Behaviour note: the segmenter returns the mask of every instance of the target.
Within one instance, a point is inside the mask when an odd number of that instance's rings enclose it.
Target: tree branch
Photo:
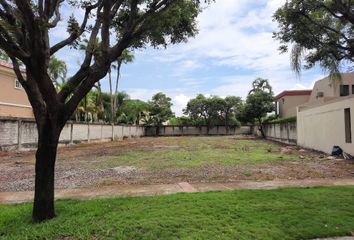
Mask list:
[[[72,43],[76,40],[84,33],[87,23],[89,16],[92,10],[99,7],[102,3],[102,0],[99,0],[96,4],[86,7],[84,18],[80,27],[79,31],[76,31],[71,34],[68,38],[54,45],[50,50],[50,55],[52,55],[64,47]]]
[[[24,51],[14,42],[12,38],[3,27],[0,23],[0,46],[9,56],[11,55],[21,60],[21,61],[25,61],[29,56],[29,54]]]
[[[53,21],[48,23],[49,27],[52,28],[56,27],[58,23],[61,19],[61,15],[59,10],[60,6],[60,4],[64,1],[62,0],[58,1],[57,0],[57,4],[54,11],[55,19],[54,17]]]
[[[27,81],[23,75],[18,62],[16,58],[10,56],[10,58],[12,62],[14,71],[18,80],[26,91],[28,98],[33,108],[33,111],[36,119],[39,119],[40,115],[43,111],[46,111],[45,104],[42,99],[42,96],[38,88],[37,84],[33,81],[29,80]]]
[[[80,67],[79,71],[73,76],[71,77],[62,89],[58,94],[58,98],[60,102],[65,102],[65,101],[70,94],[71,94],[84,78],[86,73],[87,74],[91,71],[90,66],[92,59],[94,51],[96,40],[100,29],[101,23],[101,19],[98,13],[97,16],[96,22],[92,30],[89,41],[88,42],[88,46],[86,47],[85,58],[83,62]],[[101,8],[97,9],[100,11]]]

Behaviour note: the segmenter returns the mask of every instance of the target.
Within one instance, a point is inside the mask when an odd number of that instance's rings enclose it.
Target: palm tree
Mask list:
[[[126,64],[134,61],[134,56],[130,50],[125,49],[122,54],[116,61],[116,65],[113,64],[112,66],[117,72],[114,96],[112,93],[113,91],[112,86],[111,71],[110,69],[108,73],[109,75],[109,79],[111,98],[111,104],[112,118],[112,122],[116,121],[115,120],[115,114],[117,111],[118,103],[117,105],[118,92],[118,88],[120,76],[120,71],[122,64]]]
[[[58,80],[61,79],[61,83],[65,83],[65,80],[67,72],[67,67],[65,62],[56,58],[55,56],[52,56],[49,63],[49,69],[48,67],[49,72],[48,73],[57,88],[58,88],[60,84]]]
[[[252,84],[252,90],[250,90],[249,94],[250,94],[261,91],[263,92],[267,92],[271,94],[273,93],[272,90],[272,88],[269,83],[267,79],[258,78],[254,80]]]
[[[98,92],[98,96],[99,105],[98,117],[100,114],[104,114],[105,111],[103,101],[101,83],[100,85],[100,81],[99,80],[95,86],[94,86],[97,90]],[[94,58],[99,54],[99,50],[100,40],[97,38],[96,40],[90,48],[93,53]],[[87,39],[83,39],[83,44],[82,42],[79,46],[79,49],[83,51],[87,51],[88,50],[89,40]],[[104,116],[101,116],[101,120],[105,120]],[[87,97],[88,96],[84,97],[87,98]]]

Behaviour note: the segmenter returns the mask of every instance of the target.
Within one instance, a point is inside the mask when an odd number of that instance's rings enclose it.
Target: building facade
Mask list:
[[[0,117],[8,117],[29,118],[33,118],[33,112],[27,96],[25,91],[20,83],[17,79],[11,64],[6,63],[0,61],[0,85],[1,83],[0,92]]]
[[[341,81],[336,82],[328,78],[323,79],[316,82],[308,103],[305,104],[298,107],[297,112],[297,141],[298,145],[305,147],[322,151],[327,153],[331,153],[333,146],[339,146],[346,152],[354,156],[353,132],[354,120],[354,74],[350,73],[342,74]]]
[[[313,90],[308,102],[306,105],[311,106],[322,105],[327,102],[346,97],[354,95],[354,73],[341,73],[341,79],[331,79],[330,76],[316,82],[313,88]]]
[[[291,117],[295,117],[297,114],[297,107],[308,102],[311,94],[313,90],[295,90],[291,91],[285,91],[279,94],[275,97],[276,107],[276,115],[282,118]]]

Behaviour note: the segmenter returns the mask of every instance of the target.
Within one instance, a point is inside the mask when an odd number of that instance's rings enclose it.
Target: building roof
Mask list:
[[[2,60],[0,60],[0,66],[10,69],[13,69],[13,65],[12,64]],[[25,69],[22,67],[20,67],[20,71],[23,73],[26,73]]]
[[[312,90],[291,90],[289,91],[284,91],[276,96],[275,99],[277,100],[285,96],[303,96],[305,95],[310,96],[312,92]]]

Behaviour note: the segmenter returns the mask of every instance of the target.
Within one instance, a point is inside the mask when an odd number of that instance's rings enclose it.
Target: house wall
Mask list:
[[[32,109],[27,97],[26,93],[23,88],[19,89],[15,87],[15,81],[16,77],[15,74],[11,68],[0,65],[0,85],[1,83],[0,92],[0,116],[14,117],[29,118],[33,118],[33,114]]]
[[[277,100],[278,104],[278,115],[283,118],[288,117],[293,117],[297,115],[297,106],[301,105],[308,102],[310,97],[309,95],[296,95],[292,96],[284,96]]]
[[[344,108],[350,108],[351,112],[352,140],[354,140],[354,96],[351,96],[335,100],[324,105],[310,108],[306,108],[300,107],[297,116],[298,127],[297,125],[298,145],[308,148],[322,151],[330,154],[333,146],[339,146],[346,152],[354,156],[354,143],[345,143],[345,127]]]
[[[328,77],[325,78],[316,82],[313,88],[313,90],[308,103],[307,105],[321,105],[328,101],[331,101],[335,99],[342,98],[341,96],[340,98],[340,86],[341,84],[345,85],[349,85],[349,90],[351,95],[353,95],[351,86],[354,85],[354,73],[345,73],[341,74],[341,80],[332,80]],[[324,96],[322,97],[317,97],[318,93],[319,92],[323,92]]]

